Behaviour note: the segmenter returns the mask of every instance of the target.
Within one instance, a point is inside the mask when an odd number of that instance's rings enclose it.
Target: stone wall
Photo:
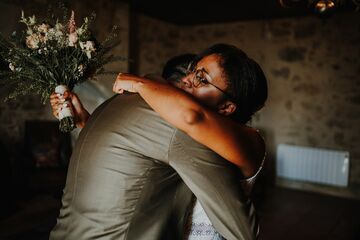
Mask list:
[[[360,127],[359,123],[360,117],[360,15],[353,13],[335,15],[326,21],[313,17],[253,21],[193,26],[189,27],[176,26],[143,17],[144,21],[140,21],[139,30],[142,34],[139,45],[141,54],[139,60],[141,73],[162,67],[167,57],[181,53],[190,52],[197,52],[214,43],[223,42],[235,45],[247,52],[249,56],[257,60],[262,67],[268,79],[269,91],[269,97],[265,108],[255,115],[251,125],[262,130],[267,142],[269,156],[267,169],[269,177],[274,174],[276,145],[283,143],[314,147],[349,151],[351,160],[350,181],[350,191],[355,191],[360,183]],[[152,40],[158,38],[162,38],[165,32],[172,32],[166,36],[166,42]],[[329,191],[340,192],[340,195],[346,195],[342,189],[331,189]],[[315,191],[322,191],[323,187],[315,187]],[[148,45],[151,39],[151,47],[143,48]],[[169,42],[171,47],[167,48]]]
[[[184,52],[179,52],[179,50],[181,32],[178,26],[168,23],[149,17],[137,13],[134,17],[135,27],[131,30],[136,32],[136,37],[132,39],[132,44],[136,44],[136,56],[133,56],[136,66],[134,70],[139,74],[149,74],[147,73],[161,74],[163,67],[168,59]]]

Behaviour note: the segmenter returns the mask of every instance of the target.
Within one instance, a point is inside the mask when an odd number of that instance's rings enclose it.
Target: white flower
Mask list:
[[[86,30],[82,28],[78,28],[77,27],[76,32],[78,35],[79,36],[83,35],[86,31]]]
[[[56,31],[56,29],[54,28],[50,28],[47,33],[47,35],[55,35]]]
[[[39,41],[40,41],[38,36],[37,34],[33,34],[31,35],[26,37],[26,44],[29,48],[33,49],[37,49],[39,46]]]
[[[15,71],[15,67],[11,62],[9,65],[10,70],[14,72]]]
[[[24,13],[24,11],[22,11],[21,14],[21,18],[20,22],[25,23],[28,27],[31,26],[35,25],[36,23],[36,19],[34,14],[33,16],[28,18],[29,19],[25,18]]]
[[[85,45],[87,50],[91,51],[95,51],[95,45],[93,41],[87,41]]]
[[[46,34],[46,35],[49,40],[53,40],[56,39],[56,30],[54,28],[50,28]]]
[[[90,51],[86,51],[86,56],[87,54],[88,59],[91,59],[91,52]]]
[[[64,28],[62,24],[60,23],[56,23],[55,28],[57,31],[61,31],[62,33],[63,28]]]
[[[36,19],[34,14],[32,17],[29,17],[29,25],[32,25],[36,24]]]
[[[27,28],[27,32],[26,30],[27,35],[29,35],[33,34],[33,30],[31,28]]]
[[[83,64],[80,64],[78,67],[78,71],[81,72],[82,72],[84,68]]]
[[[84,50],[86,54],[89,59],[91,58],[91,53],[95,51],[96,50],[95,45],[93,41],[87,41],[86,43],[82,42],[79,43],[82,50]]]
[[[55,30],[55,36],[59,43],[61,43],[63,40],[64,33],[63,32],[64,28],[62,24],[60,23],[56,23],[55,28],[54,26]]]
[[[82,64],[80,64],[77,69],[79,73],[79,76],[82,76],[83,75],[84,65]]]
[[[69,46],[73,47],[78,40],[78,36],[76,32],[72,32],[74,33],[70,33],[68,38],[69,42]]]
[[[55,36],[58,38],[63,36],[63,32],[61,31],[56,31]]]

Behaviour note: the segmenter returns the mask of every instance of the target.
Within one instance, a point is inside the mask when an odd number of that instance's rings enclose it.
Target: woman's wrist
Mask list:
[[[89,112],[84,108],[82,108],[81,112],[78,116],[76,123],[76,126],[81,129],[83,128],[88,120],[88,119],[90,116]]]
[[[144,82],[142,81],[138,81],[134,83],[132,87],[133,87],[135,93],[136,92],[142,91],[141,90],[144,85]]]

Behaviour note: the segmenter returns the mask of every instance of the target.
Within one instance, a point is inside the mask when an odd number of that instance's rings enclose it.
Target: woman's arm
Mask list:
[[[197,141],[205,145],[229,161],[237,165],[242,171],[245,177],[252,176],[257,170],[260,165],[265,152],[265,145],[263,140],[255,129],[237,123],[228,117],[223,116],[201,105],[189,94],[168,84],[156,82],[129,74],[120,74],[115,82],[113,90],[118,93],[122,93],[123,91],[138,92],[142,97],[160,116],[171,124],[187,133],[191,137]]]

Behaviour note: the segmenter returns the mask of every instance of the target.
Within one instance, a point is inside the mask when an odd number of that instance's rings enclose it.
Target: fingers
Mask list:
[[[124,93],[124,89],[120,87],[120,85],[119,81],[122,81],[119,79],[119,75],[121,74],[120,72],[117,78],[114,83],[113,88],[113,92],[120,94]]]
[[[117,86],[116,82],[113,87],[113,92],[120,94],[123,94],[124,93],[124,89],[118,86]]]
[[[116,78],[113,86],[113,92],[121,94],[124,92],[118,85],[118,82],[122,80],[122,76],[124,75],[123,73],[119,73]]]
[[[125,92],[125,91],[133,93],[138,93],[138,87],[144,80],[144,79],[138,76],[132,74],[124,73],[119,73],[114,83],[113,88],[113,92],[121,94]]]
[[[61,104],[65,101],[65,98],[60,97],[56,96],[58,97],[54,97],[50,98],[50,103],[52,107],[54,107]]]
[[[53,99],[59,98],[58,97],[57,93],[53,92],[50,96],[50,100]]]
[[[113,86],[113,90],[112,88],[113,92],[117,93],[117,88],[116,87],[117,81],[116,79]]]
[[[82,103],[79,98],[75,93],[71,93],[70,97],[71,101],[71,104],[73,108],[74,111],[75,109],[75,113],[81,115],[84,110],[83,104]]]
[[[59,118],[59,113],[64,106],[63,105],[65,101],[65,99],[63,95],[56,93],[52,93],[50,96],[50,103],[52,110],[52,114],[57,118]]]
[[[63,95],[61,96],[65,99],[66,99],[70,97],[71,97],[72,93],[69,91],[65,91]]]
[[[59,113],[61,110],[62,104],[58,99],[54,99],[50,101],[53,115],[57,118],[58,118]]]
[[[55,118],[59,119],[59,114],[61,110],[61,108],[53,108],[53,109],[52,113]]]

